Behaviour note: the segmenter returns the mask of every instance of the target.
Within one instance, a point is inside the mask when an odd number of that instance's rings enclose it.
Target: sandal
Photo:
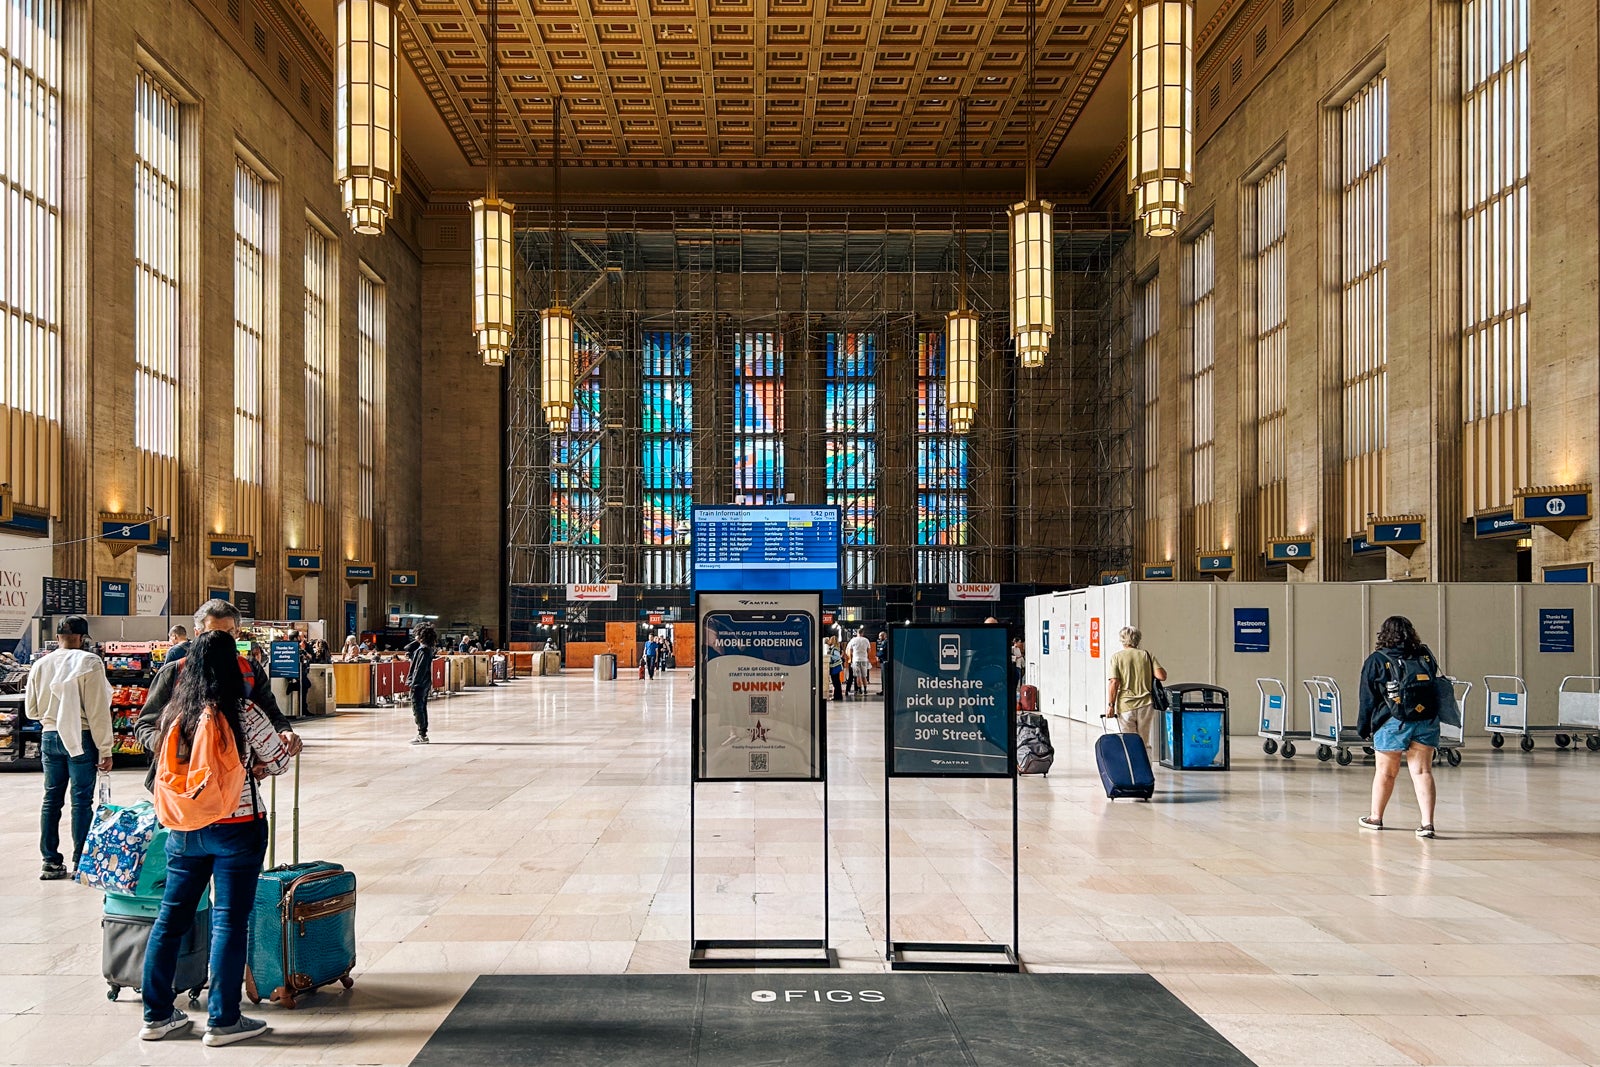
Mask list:
[[[1358,826],[1363,829],[1374,830],[1380,830],[1384,829],[1381,819],[1375,820],[1368,816],[1363,816],[1358,819]]]
[[[1435,831],[1431,823],[1426,825],[1421,826],[1415,831],[1416,835],[1419,839],[1431,839],[1435,837]]]

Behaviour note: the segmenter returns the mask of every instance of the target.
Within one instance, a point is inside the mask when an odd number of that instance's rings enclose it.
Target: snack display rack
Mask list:
[[[16,666],[0,670],[0,770],[42,771],[40,747],[42,737],[40,724],[26,717],[24,703],[24,691],[28,674],[27,667]]]
[[[102,655],[105,660],[108,679],[112,687],[113,757],[120,763],[143,765],[148,762],[148,755],[135,737],[134,725],[142,709],[149,687],[161,665],[168,647],[164,642],[111,642],[102,647]]]

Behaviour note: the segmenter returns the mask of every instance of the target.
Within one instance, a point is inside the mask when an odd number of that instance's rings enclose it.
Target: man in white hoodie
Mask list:
[[[70,782],[72,807],[73,867],[78,865],[91,823],[97,770],[109,772],[112,765],[111,689],[102,659],[85,649],[88,633],[88,621],[82,616],[68,616],[57,624],[58,649],[43,658],[30,669],[26,692],[26,715],[42,723],[41,749],[45,788],[41,822],[42,880],[65,879],[69,873],[60,849],[60,822]]]

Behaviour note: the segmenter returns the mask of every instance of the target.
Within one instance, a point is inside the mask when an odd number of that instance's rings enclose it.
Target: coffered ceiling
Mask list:
[[[552,96],[563,97],[564,155],[574,196],[594,198],[745,196],[882,197],[945,195],[955,190],[959,101],[968,98],[968,143],[974,193],[1019,191],[1026,152],[1028,109],[1024,94],[1026,0],[499,0],[501,73],[498,147],[506,190],[535,192],[548,188]],[[1089,199],[1105,185],[1120,160],[1124,144],[1127,22],[1124,0],[1037,0],[1035,147],[1042,192],[1065,202]],[[487,0],[401,0],[403,146],[435,198],[480,189],[488,153]],[[334,0],[256,0],[290,5],[328,40],[334,36]],[[1200,0],[1196,26],[1219,19],[1237,0]]]

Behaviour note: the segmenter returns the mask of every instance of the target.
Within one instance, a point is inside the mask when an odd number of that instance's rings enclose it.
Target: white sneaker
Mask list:
[[[171,1015],[167,1020],[159,1022],[146,1022],[139,1033],[140,1039],[146,1041],[156,1041],[161,1040],[170,1035],[188,1029],[191,1025],[191,1021],[185,1012],[174,1007]]]
[[[207,1030],[203,1038],[203,1043],[207,1046],[214,1047],[227,1045],[247,1040],[270,1032],[266,1022],[241,1015],[235,1024],[225,1027],[212,1027]]]

